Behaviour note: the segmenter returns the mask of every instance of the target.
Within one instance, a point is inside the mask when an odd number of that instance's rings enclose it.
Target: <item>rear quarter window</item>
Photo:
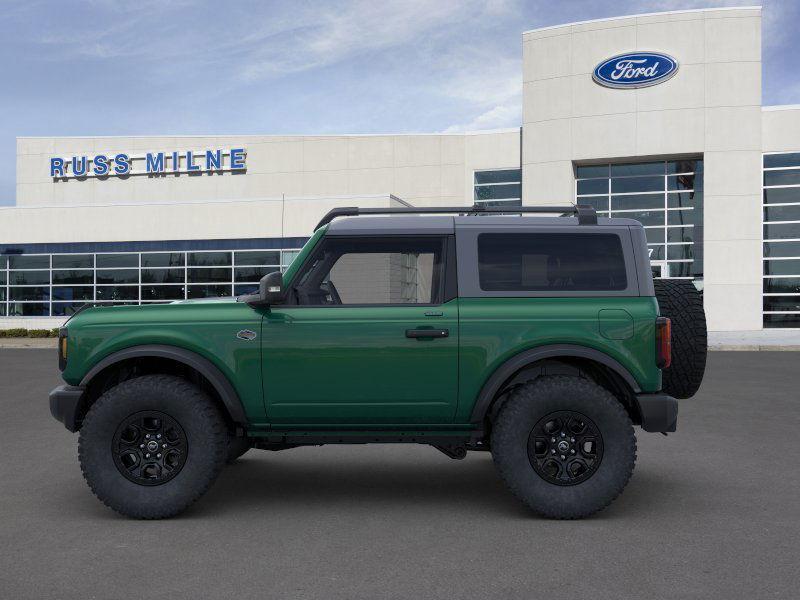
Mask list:
[[[478,262],[480,288],[485,291],[545,291],[549,292],[596,291],[619,291],[628,288],[625,260],[620,237],[615,234],[573,233],[483,233],[478,236]]]

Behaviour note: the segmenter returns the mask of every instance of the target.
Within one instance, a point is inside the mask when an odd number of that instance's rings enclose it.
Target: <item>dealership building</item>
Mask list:
[[[762,106],[761,13],[760,7],[684,11],[623,17],[549,27],[523,32],[523,122],[515,129],[457,134],[290,136],[252,135],[214,136],[23,138],[17,139],[16,206],[0,208],[0,327],[55,327],[84,303],[152,303],[250,292],[263,274],[288,265],[323,214],[335,206],[469,206],[477,202],[504,206],[591,203],[601,214],[638,219],[645,227],[655,276],[691,279],[703,293],[711,331],[800,328],[800,106]]]

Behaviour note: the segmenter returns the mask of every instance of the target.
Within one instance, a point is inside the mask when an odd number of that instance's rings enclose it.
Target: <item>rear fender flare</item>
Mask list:
[[[622,378],[634,393],[640,393],[640,387],[630,372],[619,362],[601,351],[584,346],[563,344],[543,346],[524,351],[512,357],[497,368],[485,383],[481,389],[474,404],[470,419],[471,423],[482,423],[495,397],[500,390],[502,385],[517,372],[526,366],[545,359],[562,358],[567,357],[589,359],[606,366]]]

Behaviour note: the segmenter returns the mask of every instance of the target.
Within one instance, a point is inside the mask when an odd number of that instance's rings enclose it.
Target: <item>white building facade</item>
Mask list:
[[[512,206],[589,202],[605,215],[633,217],[645,224],[655,276],[691,278],[703,292],[711,331],[800,328],[800,106],[763,107],[761,103],[761,8],[737,8],[638,15],[540,29],[523,33],[523,123],[516,129],[462,134],[401,135],[19,138],[17,145],[17,206],[0,209],[0,327],[55,327],[83,303],[143,303],[246,293],[264,273],[287,266],[324,212],[335,206],[385,206],[404,201],[415,206],[469,206],[477,201]]]

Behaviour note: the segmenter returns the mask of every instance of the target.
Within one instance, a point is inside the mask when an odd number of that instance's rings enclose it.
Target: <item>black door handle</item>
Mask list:
[[[449,336],[449,329],[408,329],[405,333],[407,338],[425,339],[444,338]]]

